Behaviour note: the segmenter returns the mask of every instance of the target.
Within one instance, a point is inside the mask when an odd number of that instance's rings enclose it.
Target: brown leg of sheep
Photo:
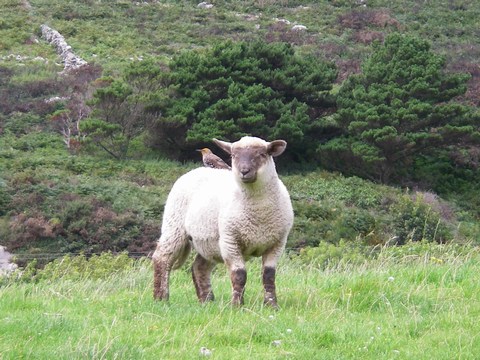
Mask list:
[[[263,282],[265,294],[264,295],[264,303],[276,309],[278,309],[277,299],[276,298],[275,280],[276,268],[266,266],[263,270]]]
[[[161,260],[154,257],[153,259],[154,275],[154,300],[169,300],[169,278],[170,268],[166,262]]]
[[[213,301],[214,299],[214,295],[211,286],[210,276],[215,264],[207,260],[198,254],[197,255],[194,262],[192,266],[192,276],[198,298],[200,302]]]
[[[231,271],[230,274],[233,290],[232,293],[232,305],[238,306],[243,305],[244,301],[244,292],[247,278],[247,274],[245,268],[241,268]]]
[[[183,263],[188,255],[190,248],[187,238],[174,237],[171,241],[167,241],[171,238],[166,237],[162,237],[157,245],[157,247],[153,255],[154,279],[154,299],[159,300],[169,300],[169,277],[171,270],[180,267]]]

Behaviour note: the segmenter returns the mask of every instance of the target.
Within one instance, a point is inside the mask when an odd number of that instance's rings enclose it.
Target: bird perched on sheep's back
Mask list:
[[[221,158],[214,154],[212,152],[209,148],[203,148],[196,151],[202,152],[201,153],[204,166],[207,167],[218,169],[226,169],[231,170],[231,167],[222,160]]]

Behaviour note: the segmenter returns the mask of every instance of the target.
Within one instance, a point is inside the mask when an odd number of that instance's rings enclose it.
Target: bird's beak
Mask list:
[[[195,151],[199,152],[203,151],[201,149],[196,149]]]

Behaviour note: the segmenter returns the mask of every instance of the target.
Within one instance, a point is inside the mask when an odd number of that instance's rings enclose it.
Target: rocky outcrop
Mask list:
[[[42,37],[53,46],[55,47],[56,51],[62,59],[64,66],[64,71],[68,71],[72,69],[75,69],[87,64],[87,62],[75,54],[72,50],[71,46],[69,46],[62,35],[57,31],[44,24],[41,27]]]
[[[7,275],[17,269],[17,265],[13,263],[10,262],[11,258],[12,258],[11,254],[8,253],[3,246],[0,246],[0,276],[5,275]]]
[[[303,25],[295,25],[292,27],[292,31],[306,31],[307,29],[307,27]]]
[[[207,2],[202,2],[197,5],[198,8],[206,9],[210,9],[213,8],[214,5]]]

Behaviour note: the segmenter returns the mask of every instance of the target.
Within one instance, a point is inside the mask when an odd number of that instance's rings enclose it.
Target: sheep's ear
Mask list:
[[[231,143],[219,140],[215,138],[214,137],[213,141],[217,146],[229,154],[231,154],[232,150],[231,152],[232,145]]]
[[[285,151],[287,144],[287,142],[283,140],[275,140],[271,142],[270,142],[267,147],[267,153],[272,156],[275,157],[280,155]]]

